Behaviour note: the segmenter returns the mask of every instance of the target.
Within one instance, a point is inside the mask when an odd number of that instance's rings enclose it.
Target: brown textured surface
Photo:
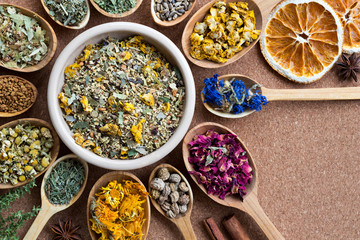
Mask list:
[[[360,87],[359,83],[348,81],[340,82],[334,68],[320,80],[310,85],[298,85],[287,80],[271,69],[263,58],[258,44],[236,63],[217,70],[207,70],[190,64],[195,78],[197,98],[195,113],[192,126],[204,121],[214,121],[229,127],[236,132],[248,147],[257,164],[259,177],[259,188],[258,195],[260,204],[274,224],[286,239],[343,239],[352,240],[360,238],[360,144],[360,101],[306,102],[278,102],[270,103],[259,112],[242,119],[232,120],[223,119],[210,114],[200,102],[200,91],[203,86],[202,79],[211,76],[215,73],[223,74],[234,73],[248,75],[269,88],[308,88],[331,87]],[[186,21],[174,27],[164,28],[155,25],[150,15],[150,0],[145,0],[137,11],[131,16],[121,19],[112,19],[101,16],[91,5],[91,16],[88,26],[82,30],[69,30],[59,26],[46,14],[38,0],[7,0],[10,2],[30,9],[41,15],[53,26],[59,41],[58,49],[54,58],[47,67],[35,73],[21,74],[1,68],[0,75],[11,74],[20,76],[31,81],[39,89],[39,96],[34,106],[26,113],[12,119],[0,119],[0,125],[18,118],[35,117],[50,121],[46,104],[47,84],[50,72],[57,56],[66,45],[77,35],[87,29],[99,24],[114,21],[129,21],[145,24],[165,34],[180,48],[181,37]],[[208,235],[202,225],[201,220],[212,216],[220,227],[223,218],[235,212],[238,218],[252,239],[267,239],[253,220],[245,213],[218,205],[205,196],[189,177],[182,161],[180,144],[170,155],[154,165],[131,172],[135,174],[146,184],[151,171],[158,164],[162,162],[170,163],[182,171],[189,180],[193,189],[195,201],[191,219],[198,239],[208,239]],[[84,239],[89,239],[86,221],[86,206],[87,196],[92,186],[99,177],[109,171],[91,165],[88,184],[81,198],[70,208],[53,216],[38,239],[50,239],[54,236],[48,226],[57,222],[59,218],[68,217],[81,226],[80,232]],[[179,231],[152,207],[152,216],[148,239],[181,239]],[[34,205],[40,205],[40,192],[38,187],[29,195],[13,204],[11,211],[22,209],[29,210]],[[31,224],[31,219],[22,228],[18,235],[22,238]],[[69,153],[68,149],[62,144],[59,156]],[[199,0],[195,10],[208,1]],[[40,186],[42,177],[36,182]]]

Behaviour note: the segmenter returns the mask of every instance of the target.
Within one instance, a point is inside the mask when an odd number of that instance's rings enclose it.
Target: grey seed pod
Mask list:
[[[185,182],[181,182],[179,185],[179,189],[184,192],[188,192],[189,190],[189,189],[186,183]]]
[[[160,191],[153,189],[152,188],[151,193],[152,198],[156,200],[157,199],[160,197]]]
[[[178,185],[174,183],[170,183],[169,185],[172,192],[174,192],[178,190]]]
[[[168,200],[168,196],[160,195],[159,199],[158,197],[158,202],[160,205],[164,204],[164,202]]]
[[[176,173],[174,173],[170,175],[169,181],[175,183],[179,183],[181,180],[181,176],[178,174]]]
[[[186,205],[190,202],[190,198],[189,195],[185,194],[183,195],[180,197],[179,196],[178,203],[181,205]]]
[[[162,209],[166,212],[170,210],[171,206],[172,205],[168,202],[164,202],[161,206]]]
[[[172,203],[176,203],[179,199],[179,194],[176,190],[174,193],[173,191],[170,195],[170,198]]]
[[[171,218],[175,218],[176,216],[176,214],[171,210],[170,210],[166,212],[166,215]]]
[[[168,180],[170,176],[170,173],[167,168],[163,167],[165,168],[161,168],[158,170],[157,177],[163,180],[164,181]]]
[[[183,214],[187,212],[187,205],[179,205],[179,211],[182,215]]]
[[[161,195],[168,196],[170,195],[171,191],[171,189],[169,185],[171,185],[169,183],[165,183],[165,186],[162,192],[161,191]]]
[[[158,178],[155,178],[151,181],[150,186],[151,188],[156,190],[161,191],[164,189],[165,185],[164,181],[162,179]]]
[[[173,203],[171,206],[171,209],[177,216],[180,212],[179,207],[177,203]]]

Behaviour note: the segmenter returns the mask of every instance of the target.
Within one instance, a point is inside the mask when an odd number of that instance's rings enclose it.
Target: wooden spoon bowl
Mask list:
[[[224,200],[220,199],[218,196],[212,195],[207,194],[207,191],[203,185],[198,183],[197,179],[194,175],[190,175],[194,181],[207,196],[216,202],[222,205],[230,207],[236,208],[243,211],[248,213],[258,224],[270,240],[280,240],[285,238],[281,234],[275,227],[270,220],[266,215],[263,210],[259,204],[257,197],[258,184],[257,175],[257,169],[253,158],[248,150],[239,137],[236,138],[246,152],[247,157],[250,165],[253,170],[253,178],[250,184],[246,186],[246,194],[243,201],[237,196],[226,196]],[[188,171],[194,171],[193,165],[189,163],[188,159],[190,154],[189,153],[189,143],[193,140],[195,136],[199,135],[204,134],[209,130],[213,130],[221,134],[228,133],[236,135],[235,133],[228,128],[220,124],[210,122],[206,122],[198,125],[189,131],[186,135],[183,141],[182,149],[184,162],[186,167]]]
[[[153,206],[164,216],[175,224],[181,232],[183,236],[186,240],[196,239],[195,234],[192,227],[190,219],[191,212],[193,207],[193,193],[191,187],[189,183],[182,173],[170,164],[161,164],[155,168],[151,173],[149,179],[149,192],[151,192],[150,184],[153,179],[155,178],[157,173],[160,168],[166,168],[168,169],[170,173],[175,173],[179,174],[184,182],[185,182],[189,189],[189,193],[190,201],[188,205],[188,208],[186,213],[177,215],[175,218],[171,218],[167,216],[165,212],[162,209],[157,201],[152,198],[150,198]]]
[[[2,75],[4,76],[0,76],[0,82],[7,78],[16,78],[21,82],[29,84],[33,92],[33,95],[31,99],[30,98],[31,103],[28,107],[20,111],[11,113],[9,112],[0,112],[0,117],[11,117],[19,115],[25,112],[31,108],[35,102],[37,98],[38,94],[37,88],[30,82],[23,78],[17,76],[9,75]]]
[[[49,40],[48,45],[48,50],[46,56],[37,64],[36,65],[23,68],[9,68],[5,66],[0,62],[0,66],[1,66],[8,69],[20,72],[33,72],[41,69],[47,65],[50,62],[54,55],[57,47],[57,38],[53,29],[49,23],[39,15],[36,13],[25,8],[16,5],[5,3],[0,3],[0,6],[12,6],[18,9],[20,13],[35,19],[37,20],[42,29],[46,30],[45,38],[46,36]]]
[[[151,0],[151,14],[156,24],[166,27],[173,26],[181,22],[190,15],[190,14],[194,8],[197,2],[197,0],[194,0],[191,7],[182,15],[175,19],[176,20],[169,21],[165,21],[160,19],[156,14],[155,9],[154,11],[155,4],[155,0]]]
[[[202,22],[204,18],[209,12],[210,8],[220,0],[213,0],[208,3],[198,10],[191,18],[188,22],[184,29],[181,42],[184,53],[189,60],[196,65],[205,68],[218,68],[223,67],[236,61],[246,54],[257,42],[259,39],[259,37],[255,40],[248,46],[243,48],[240,52],[236,53],[233,57],[229,59],[224,63],[219,63],[211,61],[205,59],[203,60],[199,60],[194,58],[190,55],[191,45],[190,41],[190,37],[197,22]],[[249,10],[254,10],[256,21],[256,29],[262,30],[263,26],[263,15],[259,7],[260,0],[245,0],[248,4]],[[237,2],[240,0],[228,0],[227,3]],[[255,2],[258,1],[259,3]]]
[[[129,10],[125,12],[117,14],[112,14],[107,12],[101,8],[98,4],[93,1],[95,0],[90,0],[91,4],[93,5],[95,9],[103,15],[107,17],[116,18],[120,18],[128,16],[135,12],[140,6],[142,2],[142,0],[137,0],[137,3],[134,8],[132,8]]]
[[[44,176],[41,187],[41,200],[42,204],[41,206],[41,210],[34,221],[32,225],[25,236],[23,240],[32,240],[37,239],[37,237],[41,232],[43,228],[51,217],[56,213],[65,210],[76,202],[84,191],[88,177],[88,167],[87,163],[83,160],[78,158],[75,154],[70,154],[64,156],[60,158],[49,168]],[[79,191],[72,199],[69,204],[57,205],[52,204],[48,199],[45,192],[45,184],[46,180],[54,167],[60,162],[69,159],[75,159],[80,162],[83,166],[85,171],[85,178],[82,186]]]
[[[56,159],[58,155],[60,146],[60,141],[58,136],[56,132],[52,126],[48,123],[42,120],[33,118],[25,118],[23,119],[15,120],[0,126],[0,131],[4,128],[10,127],[14,127],[19,124],[28,124],[39,127],[44,127],[48,128],[51,132],[54,141],[53,146],[50,153],[51,159],[49,164],[47,168],[46,168],[42,171],[36,174],[34,178],[26,180],[27,181],[22,182],[18,182],[18,184],[14,185],[10,183],[0,183],[0,189],[8,189],[12,188],[19,187],[28,183],[33,179],[37,178],[38,177],[50,168],[52,164]]]
[[[87,223],[89,232],[92,240],[97,240],[100,236],[91,229],[91,225],[90,221],[91,217],[90,209],[91,203],[95,197],[95,193],[98,193],[101,187],[105,187],[109,182],[116,179],[118,183],[122,183],[123,180],[130,180],[138,183],[146,189],[144,185],[139,178],[138,178],[133,174],[128,172],[118,171],[114,171],[106,174],[101,177],[97,181],[93,186],[89,194],[87,205]],[[146,239],[149,229],[150,224],[151,212],[149,197],[147,196],[145,201],[142,205],[145,212],[144,217],[146,220],[142,227],[143,237],[142,239]]]
[[[229,80],[234,78],[243,81],[247,88],[256,84],[260,87],[255,88],[257,89],[259,94],[261,94],[267,98],[267,101],[314,101],[337,100],[353,100],[360,99],[360,87],[334,88],[320,88],[298,89],[270,89],[263,86],[259,83],[249,77],[238,74],[227,74],[229,75],[219,76],[218,79]],[[219,110],[215,110],[210,104],[204,102],[204,97],[201,93],[201,98],[204,105],[207,110],[216,115],[225,118],[239,118],[244,117],[250,114],[255,112],[255,110],[247,109],[242,113],[236,114],[231,113],[223,112]]]
[[[45,2],[45,0],[41,0],[42,5],[50,17],[51,18],[58,24],[61,26],[65,27],[65,28],[77,30],[78,29],[84,28],[87,24],[90,18],[90,6],[88,2],[88,0],[85,0],[86,5],[88,10],[87,13],[84,18],[79,24],[75,26],[71,26],[65,25],[61,22],[57,20],[56,20],[54,16],[50,15],[50,11]]]

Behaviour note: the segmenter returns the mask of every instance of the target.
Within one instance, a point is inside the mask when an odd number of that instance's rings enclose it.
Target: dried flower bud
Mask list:
[[[170,210],[171,206],[172,205],[168,202],[163,202],[165,203],[161,204],[161,208],[166,212]]]
[[[173,192],[174,192],[178,190],[178,185],[174,183],[170,183],[170,185],[169,185],[172,193]]]
[[[172,203],[171,207],[171,211],[175,212],[173,213],[177,215],[180,213],[178,204],[176,203]]]
[[[160,191],[153,189],[152,188],[151,193],[152,198],[156,200],[157,199],[160,197]]]
[[[173,183],[179,183],[181,180],[181,176],[179,174],[175,173],[174,173],[170,175],[169,181]]]
[[[157,177],[163,180],[164,181],[168,180],[170,176],[170,173],[167,168],[163,167],[164,168],[160,168],[157,174]]]
[[[166,212],[166,215],[170,218],[175,218],[176,217],[175,213],[171,210],[170,210]]]
[[[183,195],[180,197],[179,196],[178,203],[181,205],[186,205],[190,202],[190,198],[189,195],[185,194]]]
[[[179,194],[176,190],[174,193],[173,191],[170,195],[170,198],[172,203],[176,203],[179,199]]]
[[[165,186],[162,192],[160,193],[165,196],[166,196],[170,195],[171,191],[171,189],[169,185],[169,183],[165,183]]]
[[[187,212],[187,205],[179,205],[179,211],[182,215],[183,214]]]
[[[159,199],[158,197],[158,202],[160,205],[164,204],[164,202],[168,200],[168,196],[160,195]]]
[[[189,189],[186,183],[185,182],[181,182],[179,185],[179,189],[184,192],[188,192],[189,190]]]
[[[151,181],[150,186],[151,188],[156,190],[161,191],[164,189],[165,185],[164,181],[162,179],[158,178],[155,178]]]

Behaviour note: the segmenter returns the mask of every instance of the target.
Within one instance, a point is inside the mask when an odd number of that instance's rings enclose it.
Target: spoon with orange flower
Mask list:
[[[230,81],[234,79],[243,81],[246,88],[250,88],[253,86],[258,86],[254,89],[258,90],[258,94],[266,97],[267,101],[314,101],[337,100],[353,100],[360,99],[360,87],[329,88],[322,88],[300,89],[271,89],[264,87],[259,83],[249,77],[238,74],[229,74],[227,75],[219,76],[218,78],[219,80]],[[254,112],[254,110],[248,108],[244,112],[237,114],[230,112],[226,112],[219,110],[211,104],[204,102],[205,98],[202,92],[201,97],[202,101],[206,109],[212,113],[218,116],[226,118],[239,118],[244,117]]]
[[[41,232],[43,228],[50,218],[56,213],[65,210],[77,201],[81,195],[85,188],[88,176],[88,167],[87,163],[83,160],[78,158],[75,154],[69,154],[58,159],[47,171],[42,181],[41,190],[41,202],[42,200],[41,210],[28,231],[23,240],[32,240],[36,239]],[[54,168],[60,163],[64,161],[70,160],[73,159],[77,161],[83,166],[84,172],[84,178],[82,182],[82,185],[78,192],[72,198],[68,204],[60,204],[58,205],[51,203],[46,194],[46,186],[48,186],[46,182]]]

